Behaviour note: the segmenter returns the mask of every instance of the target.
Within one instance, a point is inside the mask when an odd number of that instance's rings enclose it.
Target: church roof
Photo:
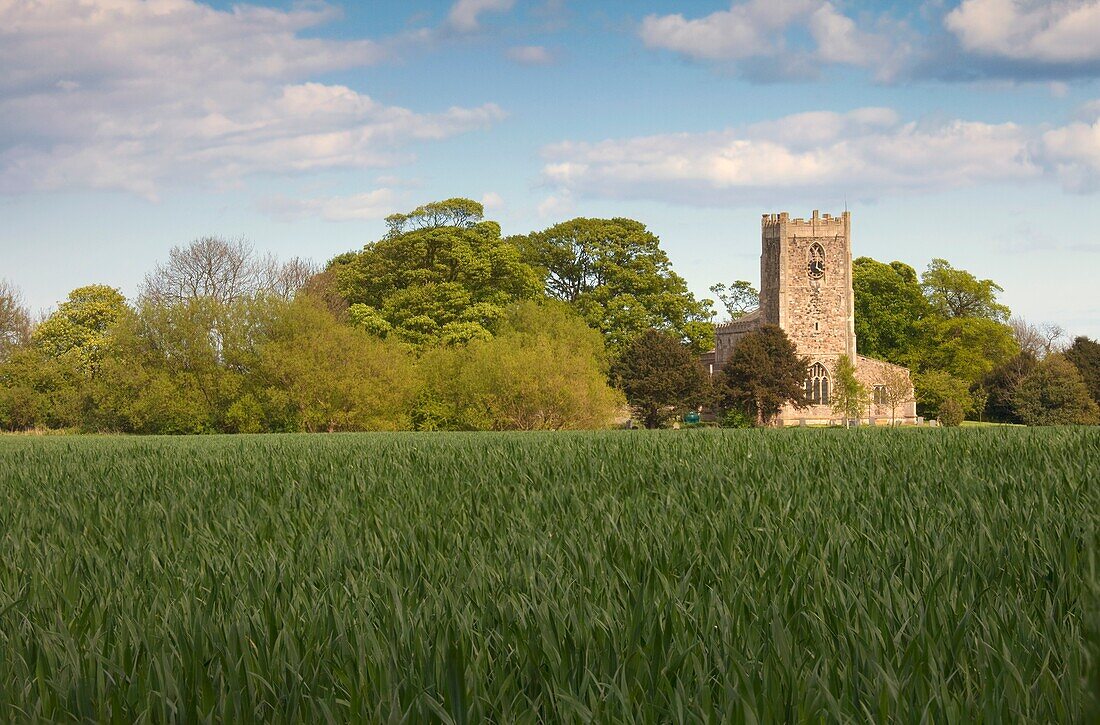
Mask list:
[[[760,310],[757,309],[736,319],[717,324],[715,328],[724,328],[734,326],[739,326],[748,323],[755,322],[760,316]]]

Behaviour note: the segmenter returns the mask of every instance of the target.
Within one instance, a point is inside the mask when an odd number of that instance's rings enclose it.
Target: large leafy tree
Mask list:
[[[1100,404],[1100,343],[1085,336],[1076,337],[1072,344],[1064,353],[1066,359],[1076,367],[1090,392],[1093,400]]]
[[[722,303],[730,320],[736,320],[759,308],[759,292],[750,282],[743,280],[738,280],[728,285],[719,282],[709,288]]]
[[[699,403],[705,393],[707,380],[697,355],[674,334],[664,330],[649,329],[634,338],[614,365],[613,374],[635,414],[647,428],[659,428],[669,419],[686,409]]]
[[[118,290],[104,285],[90,285],[73,290],[59,308],[35,329],[32,338],[36,346],[47,356],[55,359],[66,358],[87,374],[93,374],[98,366],[108,342],[111,329],[128,311],[125,298]]]
[[[621,354],[634,339],[649,329],[668,330],[685,342],[698,354],[713,347],[713,326],[710,322],[709,304],[695,299],[682,277],[675,273],[667,255],[660,247],[659,239],[640,222],[624,218],[604,219],[577,218],[516,239],[527,261],[542,274],[547,295],[571,304],[589,325],[603,333],[613,355]]]
[[[330,263],[339,291],[350,304],[349,315],[354,323],[377,335],[391,335],[419,347],[488,338],[510,303],[539,295],[539,281],[534,271],[522,259],[516,245],[501,238],[499,224],[481,220],[481,205],[469,200],[459,199],[426,205],[410,213],[391,217],[389,233],[382,239],[366,245],[362,252],[339,256]]]
[[[1100,412],[1077,368],[1060,354],[1053,354],[1038,362],[1033,370],[1023,377],[1013,393],[1013,400],[1017,414],[1026,425],[1036,425],[1097,424],[1100,420]]]
[[[800,408],[807,405],[805,383],[808,373],[808,359],[798,356],[795,346],[778,326],[766,325],[742,337],[722,370],[726,401],[755,419],[757,426],[769,425],[784,405],[788,403]]]
[[[938,315],[948,318],[983,318],[1000,322],[1007,322],[1010,314],[1009,308],[997,301],[997,295],[1004,290],[990,279],[980,280],[966,270],[956,269],[943,259],[936,258],[932,260],[922,277],[922,286],[930,304]]]
[[[409,413],[415,388],[415,376],[409,356],[395,342],[381,340],[363,331],[343,324],[325,307],[306,297],[279,309],[262,344],[258,348],[258,360],[250,394],[255,402],[244,399],[231,412],[230,419],[240,428],[252,420],[261,421],[266,417],[267,425],[278,429],[307,431],[388,430],[409,428]]]
[[[413,416],[417,429],[504,430],[592,429],[606,427],[622,410],[625,404],[621,393],[607,385],[607,357],[601,337],[563,303],[551,301],[525,301],[509,307],[496,336],[459,347],[443,347],[430,350],[420,361],[425,384]]]
[[[852,279],[855,307],[855,329],[860,353],[899,364],[909,364],[920,344],[918,324],[929,312],[930,306],[924,295],[915,270],[904,263],[896,261],[886,264],[867,257],[860,257],[853,261]]]
[[[1030,350],[1024,349],[998,365],[982,379],[981,387],[988,393],[985,410],[991,420],[1006,423],[1022,423],[1017,414],[1013,400],[1016,389],[1023,378],[1033,371],[1039,360]]]

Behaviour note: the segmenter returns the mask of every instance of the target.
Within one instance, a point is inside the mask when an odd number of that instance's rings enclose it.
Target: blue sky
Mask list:
[[[760,213],[853,210],[854,253],[923,267],[936,256],[1001,283],[1012,311],[1034,322],[1058,322],[1072,333],[1100,337],[1100,297],[1093,268],[1100,260],[1100,228],[1094,220],[1100,171],[1100,0],[973,0],[915,3],[776,0],[700,1],[456,0],[452,2],[202,3],[192,0],[0,0],[0,226],[0,275],[21,287],[32,309],[48,309],[75,286],[101,281],[134,295],[144,274],[174,246],[207,234],[248,237],[259,250],[322,261],[380,236],[384,215],[452,195],[480,199],[508,233],[522,233],[576,216],[630,216],[658,232],[678,271],[700,295],[714,282],[758,278]]]

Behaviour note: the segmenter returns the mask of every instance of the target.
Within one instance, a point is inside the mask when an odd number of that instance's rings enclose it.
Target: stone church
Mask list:
[[[906,368],[857,354],[854,321],[850,211],[836,217],[814,211],[811,219],[791,219],[787,213],[763,215],[759,309],[736,320],[718,325],[716,332],[716,348],[702,360],[712,374],[719,372],[743,336],[765,324],[779,325],[795,345],[799,355],[809,357],[810,367],[806,388],[812,406],[800,410],[786,405],[779,415],[779,425],[839,423],[841,416],[832,411],[830,396],[836,363],[843,354],[856,363],[857,377],[871,393],[861,422],[888,425],[892,418],[901,423],[917,422],[912,384]]]

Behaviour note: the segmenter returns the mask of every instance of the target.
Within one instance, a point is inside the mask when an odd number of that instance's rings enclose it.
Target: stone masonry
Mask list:
[[[887,424],[892,416],[886,389],[903,388],[901,395],[905,400],[892,411],[896,420],[906,423],[916,423],[916,411],[912,387],[907,369],[857,354],[854,321],[854,297],[852,285],[851,216],[846,210],[841,216],[820,215],[816,209],[810,219],[791,219],[787,213],[763,214],[760,298],[760,309],[741,318],[718,326],[713,358],[708,355],[704,360],[716,373],[727,360],[741,338],[762,325],[775,324],[783,329],[796,347],[798,354],[809,358],[812,373],[806,387],[819,402],[803,410],[787,406],[781,411],[778,423],[783,425],[839,423],[839,416],[833,413],[829,399],[837,361],[845,354],[857,365],[857,377],[873,395],[862,420]]]

